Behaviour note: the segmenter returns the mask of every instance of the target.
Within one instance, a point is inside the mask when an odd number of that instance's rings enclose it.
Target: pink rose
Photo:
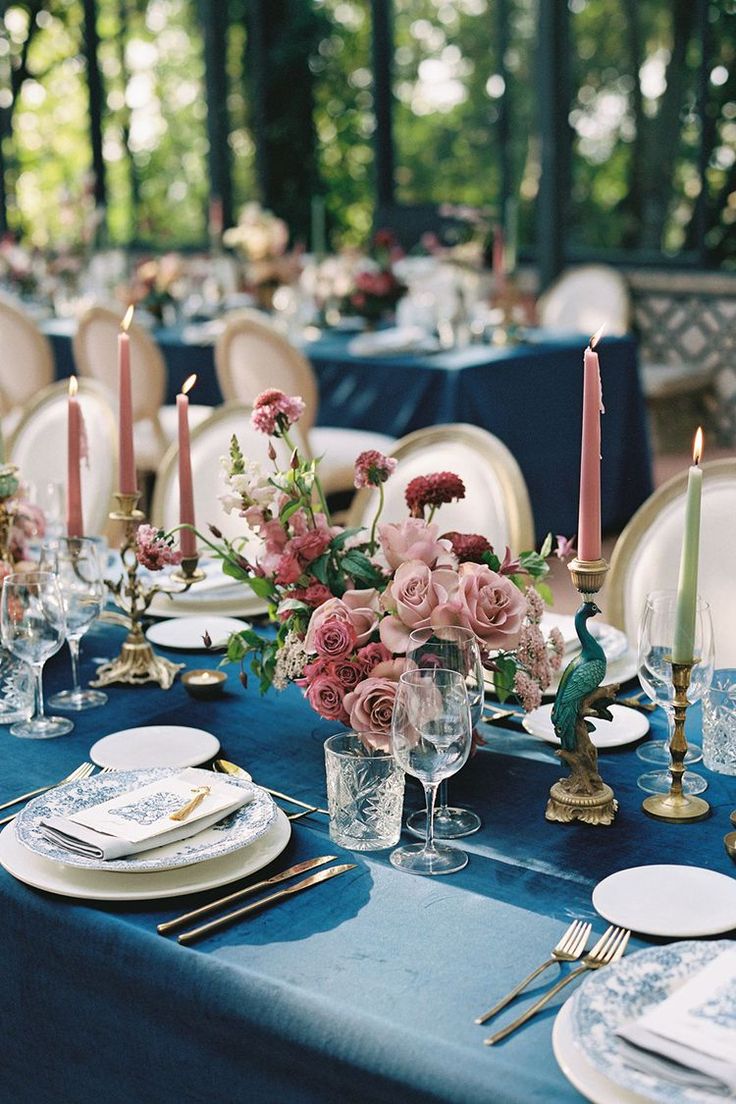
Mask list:
[[[355,658],[343,658],[334,661],[330,666],[331,672],[346,692],[354,689],[364,676],[364,670],[361,664]]]
[[[322,621],[317,627],[314,633],[313,640],[314,651],[325,659],[339,659],[344,657],[354,649],[356,641],[355,630],[350,622],[334,617]]]
[[[302,568],[298,559],[288,548],[279,558],[276,570],[275,580],[278,584],[285,585],[289,585],[297,582],[302,573]]]
[[[362,590],[347,590],[342,598],[331,598],[324,602],[317,608],[310,621],[305,640],[306,650],[312,653],[316,651],[315,642],[315,635],[321,624],[333,618],[349,623],[355,631],[355,643],[359,646],[367,644],[378,623],[379,612],[377,591],[373,588]]]
[[[357,651],[357,659],[361,663],[365,675],[370,674],[377,664],[384,662],[391,659],[391,654],[387,648],[379,642],[366,645]]]
[[[324,552],[330,541],[329,531],[313,529],[292,539],[288,548],[297,556],[303,565],[309,564]]]
[[[454,569],[442,568],[431,570],[422,560],[410,560],[399,567],[383,595],[383,603],[390,615],[382,620],[379,628],[381,641],[393,654],[406,652],[410,633],[414,630],[428,628],[432,625],[432,614],[436,608],[449,604],[458,586],[458,574]]]
[[[448,540],[438,538],[438,525],[429,524],[420,518],[408,518],[400,523],[383,523],[378,528],[380,546],[389,565],[393,572],[408,560],[420,560],[432,568],[439,566],[454,566],[456,561],[452,553],[452,543]]]
[[[346,720],[346,715],[343,706],[344,689],[336,679],[326,674],[319,674],[311,683],[306,691],[306,696],[312,708],[323,717],[332,720]]]
[[[471,629],[482,643],[494,647],[509,643],[507,638],[518,633],[526,610],[526,601],[524,595],[506,576],[502,576],[491,570],[487,565],[468,562],[460,565],[458,591],[446,609],[438,609],[433,619],[433,625],[452,624],[464,624]]]
[[[358,733],[365,744],[372,749],[389,751],[392,713],[399,678],[408,663],[407,659],[395,659],[380,664],[373,670],[380,670],[381,674],[377,676],[372,675],[359,683],[355,690],[345,695],[344,708],[348,712],[350,725]]]

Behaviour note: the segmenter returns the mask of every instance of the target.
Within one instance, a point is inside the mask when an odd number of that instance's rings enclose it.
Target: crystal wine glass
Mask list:
[[[104,605],[104,589],[96,542],[89,538],[68,537],[44,543],[40,563],[41,569],[56,574],[59,582],[66,622],[66,636],[71,658],[73,687],[54,694],[48,701],[52,707],[78,711],[103,705],[108,701],[105,693],[92,689],[82,690],[79,679],[79,656],[81,639],[98,617]]]
[[[647,598],[639,632],[638,657],[638,674],[641,685],[651,700],[664,709],[668,722],[668,740],[663,742],[666,750],[674,731],[674,691],[671,660],[676,618],[676,593],[672,591],[654,591]],[[688,699],[692,704],[701,699],[707,692],[712,680],[714,667],[714,648],[711,616],[709,604],[698,598],[696,613],[694,651],[695,660],[687,693]],[[671,780],[670,773],[663,762],[662,769],[651,771],[640,776],[637,781],[640,788],[648,793],[669,793]],[[707,788],[707,781],[694,772],[686,771],[683,777],[683,790],[685,794],[698,794]]]
[[[12,735],[38,739],[60,736],[72,730],[74,726],[70,720],[60,717],[48,717],[44,713],[42,677],[44,662],[61,648],[65,637],[65,620],[60,588],[56,576],[49,572],[31,572],[9,575],[4,581],[0,606],[0,629],[4,645],[13,655],[29,663],[34,672],[36,684],[36,710],[30,720],[17,722],[9,728]]]
[[[484,697],[483,669],[478,641],[471,629],[461,626],[448,626],[438,629],[428,637],[427,630],[414,630],[410,635],[407,656],[413,666],[420,668],[441,668],[459,671],[464,677],[469,699],[473,731],[481,720]],[[474,833],[481,827],[480,817],[470,809],[447,805],[447,781],[442,781],[439,786],[434,821],[434,836],[440,839],[455,839]],[[419,810],[409,815],[406,825],[413,834],[424,837],[426,832],[426,810]]]
[[[397,848],[390,856],[391,863],[400,870],[416,874],[438,875],[452,873],[461,869],[468,863],[467,855],[455,848],[435,843],[433,829],[435,799],[439,783],[459,770],[467,760],[471,745],[472,725],[466,683],[461,672],[439,668],[420,668],[406,671],[400,678],[393,710],[391,737],[391,750],[395,760],[404,771],[420,779],[424,787],[427,806],[425,841]]]

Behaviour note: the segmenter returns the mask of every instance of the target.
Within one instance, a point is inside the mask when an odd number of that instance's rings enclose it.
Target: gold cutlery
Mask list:
[[[642,700],[642,694],[637,694],[627,697],[615,697],[614,704],[650,713],[654,712],[657,708],[656,704],[650,701],[646,701]]]
[[[82,763],[64,778],[59,781],[36,789],[23,794],[0,805],[0,811],[17,804],[26,802],[32,798],[62,785],[89,777],[94,769],[94,765],[90,763]],[[0,821],[0,825],[4,825],[14,819],[18,813],[14,813]]]
[[[272,796],[304,809],[309,813],[320,813],[329,816],[329,811],[321,807],[311,805],[289,795],[270,788],[265,785],[260,787]],[[230,774],[236,776],[243,770],[235,764],[223,759],[216,759],[213,764],[213,769],[221,773]]]
[[[574,970],[559,981],[524,1013],[506,1026],[484,1040],[485,1045],[494,1045],[515,1031],[532,1018],[559,992],[567,985],[588,970],[600,968],[618,962],[625,952],[631,932],[626,929],[610,926],[584,959],[581,966]]]
[[[344,864],[330,867],[306,878],[294,885],[202,925],[187,932],[180,934],[177,938],[179,943],[188,944],[228,925],[291,896],[311,888],[343,873],[356,868],[356,864]]]
[[[591,924],[577,920],[572,922],[551,952],[551,956],[526,977],[488,1011],[474,1020],[475,1024],[484,1024],[505,1007],[539,975],[556,962],[575,961],[579,959],[585,948],[591,929]]]
[[[270,886],[274,885],[332,861],[338,856],[326,855],[299,863],[267,879],[263,880],[211,902],[189,912],[157,925],[157,931],[161,934],[166,934],[213,911],[217,910]]]

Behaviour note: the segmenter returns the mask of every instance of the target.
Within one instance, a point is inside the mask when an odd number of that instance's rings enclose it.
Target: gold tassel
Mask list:
[[[204,799],[210,792],[210,786],[201,786],[191,789],[196,796],[182,807],[171,814],[168,818],[177,821],[182,821],[188,818],[193,811],[201,804]]]

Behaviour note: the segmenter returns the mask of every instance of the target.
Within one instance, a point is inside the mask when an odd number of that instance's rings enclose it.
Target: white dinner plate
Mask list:
[[[143,901],[180,896],[226,885],[264,868],[284,850],[291,836],[291,823],[281,810],[277,809],[276,819],[267,832],[252,844],[223,857],[157,873],[116,873],[76,868],[46,859],[26,849],[17,839],[14,823],[9,824],[0,835],[0,864],[13,876],[27,885],[59,895],[81,899],[115,901]]]
[[[561,1008],[554,1022],[552,1034],[552,1043],[554,1055],[563,1073],[574,1087],[593,1104],[648,1104],[646,1098],[619,1086],[594,1067],[586,1058],[583,1050],[576,1041],[573,1031],[572,1000],[568,1000]]]
[[[17,839],[28,849],[46,859],[82,869],[126,873],[158,872],[221,857],[251,844],[268,831],[276,815],[277,808],[270,795],[243,777],[219,778],[246,789],[252,794],[250,800],[234,812],[192,836],[142,852],[107,861],[67,850],[46,837],[41,830],[41,820],[53,816],[66,816],[136,790],[152,782],[163,780],[178,772],[170,767],[134,771],[118,771],[102,774],[53,788],[28,803],[15,819]],[[203,786],[214,779],[212,772],[192,769],[192,778],[197,777]]]
[[[641,866],[618,871],[600,882],[593,891],[592,902],[597,912],[611,923],[629,928],[638,933],[668,938],[689,938],[716,935],[736,929],[736,879],[712,870],[692,866],[663,864]]]
[[[594,748],[601,749],[617,747],[632,743],[642,738],[650,728],[649,720],[635,709],[614,704],[610,709],[613,719],[609,721],[589,718],[595,726],[595,730],[590,734]],[[522,717],[522,724],[529,733],[557,746],[560,742],[554,731],[551,716],[554,703],[547,703]]]
[[[151,643],[168,648],[191,651],[208,651],[224,648],[230,635],[249,627],[247,623],[230,617],[204,616],[172,618],[155,623],[148,628],[145,635]],[[208,649],[203,641],[206,632],[212,641],[212,646]]]
[[[262,616],[268,612],[268,603],[253,593],[246,584],[236,584],[230,587],[200,595],[187,593],[169,598],[164,594],[160,593],[155,596],[149,608],[148,612],[154,616],[171,619],[200,615],[217,615],[250,618]]]
[[[733,947],[731,940],[710,942],[682,942],[641,950],[626,956],[614,965],[592,973],[563,1009],[568,1012],[553,1044],[557,1058],[561,1042],[565,1063],[559,1061],[563,1070],[583,1093],[598,1104],[618,1104],[625,1101],[654,1101],[660,1104],[710,1104],[730,1098],[703,1089],[676,1084],[662,1075],[654,1076],[636,1069],[627,1062],[626,1045],[616,1034],[617,1030],[642,1016],[648,1009],[664,1000],[723,951]],[[615,1087],[615,1095],[598,1096],[593,1094],[611,1084]],[[591,1066],[597,1077],[592,1079],[588,1071]],[[571,1068],[579,1082],[570,1076]]]
[[[608,664],[605,679],[605,683],[617,683],[622,685],[635,677],[637,673],[637,653],[635,649],[628,649],[621,657]],[[563,658],[562,668],[554,674],[552,681],[548,688],[543,692],[543,696],[549,698],[556,694],[563,671],[572,658],[571,653]],[[486,693],[493,693],[493,673],[485,670],[484,677]]]
[[[214,735],[204,730],[182,726],[149,725],[117,731],[98,740],[90,749],[89,756],[96,765],[116,770],[123,770],[162,767],[182,768],[200,765],[215,757],[220,748],[220,742]]]

